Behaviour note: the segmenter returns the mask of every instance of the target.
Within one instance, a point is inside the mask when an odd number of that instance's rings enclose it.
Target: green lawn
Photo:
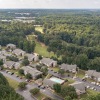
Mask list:
[[[82,94],[81,97],[82,98],[87,98],[88,95],[97,95],[99,92],[89,89],[88,89],[86,94]]]
[[[60,71],[59,70],[59,67],[54,67],[50,68],[50,69],[56,72]]]
[[[44,78],[48,79],[53,76],[49,74]]]
[[[35,51],[34,52],[39,54],[45,57],[47,57],[56,56],[56,54],[55,56],[53,52],[48,52],[47,50],[47,46],[46,46],[43,44],[39,42],[35,39],[33,35],[29,35],[28,34],[27,39],[31,41],[32,40],[34,40],[36,44]]]
[[[36,29],[34,30],[41,32],[43,34],[44,34],[43,31],[43,27],[38,26],[34,28]]]
[[[47,46],[40,44],[42,43],[36,42],[35,52],[45,57],[57,56],[55,55],[54,54],[53,52],[48,52],[47,50]]]
[[[15,89],[19,88],[18,87],[19,82],[16,81],[11,79],[11,78],[6,77],[6,78],[8,81],[10,86],[14,88]]]
[[[36,95],[34,96],[39,100],[41,100],[46,97],[46,96],[41,93],[39,93]]]
[[[74,83],[75,81],[71,79],[67,79],[69,80],[62,85],[64,86],[68,86],[70,84]]]
[[[80,69],[79,68],[79,73],[78,71],[77,75],[79,78],[83,78],[85,75],[85,71]]]

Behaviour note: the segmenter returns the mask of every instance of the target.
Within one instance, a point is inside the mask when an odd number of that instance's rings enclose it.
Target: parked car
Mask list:
[[[12,75],[15,73],[11,72],[11,76]]]
[[[97,82],[92,82],[90,83],[95,85],[96,83]]]
[[[42,85],[43,84],[38,84],[38,87],[41,87]]]
[[[16,77],[19,77],[17,74]]]
[[[93,89],[96,91],[98,89]]]
[[[96,83],[97,86],[99,86],[99,83]]]
[[[24,80],[27,82],[30,82],[30,80],[28,79]]]
[[[85,82],[87,80],[84,78],[81,80]]]
[[[94,90],[96,88],[92,87],[90,89]]]
[[[41,89],[45,89],[45,86],[41,85],[43,86],[40,86]]]
[[[87,86],[87,88],[90,88],[90,86]]]
[[[22,79],[22,77],[19,78]]]
[[[6,70],[6,74],[7,73],[10,71]]]

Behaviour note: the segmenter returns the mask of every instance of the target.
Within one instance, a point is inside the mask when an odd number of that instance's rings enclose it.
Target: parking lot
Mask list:
[[[17,75],[9,71],[0,71],[3,75],[17,81],[17,82],[21,82],[25,81],[25,79],[21,77],[20,77]]]

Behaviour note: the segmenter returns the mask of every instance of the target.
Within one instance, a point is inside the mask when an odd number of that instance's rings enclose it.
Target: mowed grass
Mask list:
[[[19,82],[16,81],[11,79],[11,78],[6,77],[6,78],[8,81],[9,85],[15,89],[19,88],[18,87]]]
[[[49,58],[53,56],[54,57],[58,57],[53,53],[55,52],[48,52],[47,49],[49,47],[45,46],[45,44],[39,42],[35,39],[34,35],[29,35],[25,38],[28,38],[26,39],[30,41],[34,40],[36,44],[36,46],[34,52],[39,54],[44,57],[49,57]],[[62,57],[61,56],[57,59],[61,59]]]
[[[36,25],[35,30],[41,32],[43,34],[44,34],[43,29],[43,27],[37,26]]]
[[[99,92],[89,89],[88,89],[86,93],[81,95],[81,98],[87,98],[87,96],[92,95],[97,95]]]
[[[36,95],[34,96],[39,100],[41,100],[46,97],[46,96],[41,93],[39,93]]]
[[[85,75],[85,71],[80,69],[79,68],[79,73],[78,71],[77,75],[79,78],[83,78]]]
[[[43,56],[44,57],[50,57],[54,56],[55,58],[56,54],[55,56],[53,52],[48,52],[47,50],[47,46],[40,44],[42,43],[36,42],[35,52]]]

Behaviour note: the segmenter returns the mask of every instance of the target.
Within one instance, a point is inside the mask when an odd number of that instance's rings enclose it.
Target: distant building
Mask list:
[[[53,67],[57,66],[57,61],[52,60],[54,59],[47,58],[43,58],[40,62],[40,63],[45,65],[49,67]]]
[[[39,71],[34,68],[33,68],[29,66],[25,66],[21,68],[25,71],[24,72],[25,75],[29,73],[32,75],[33,79],[38,79],[42,74],[43,73]]]
[[[39,59],[38,55],[36,54],[26,54],[26,56],[27,56],[29,61],[31,62],[32,61],[38,61]]]
[[[44,86],[53,88],[53,85],[56,84],[57,84],[57,83],[49,79],[44,79],[43,84]]]
[[[74,87],[76,91],[77,94],[80,95],[86,93],[86,87],[83,82],[76,82],[72,84],[69,84]]]
[[[10,44],[7,45],[7,48],[12,50],[16,49],[16,45],[10,43]]]
[[[19,69],[21,64],[20,62],[16,62],[14,65],[14,69]]]
[[[14,66],[15,62],[13,61],[6,61],[3,66],[5,67],[3,68],[9,68],[10,69],[14,68]]]
[[[3,68],[15,69],[19,69],[20,67],[20,63],[18,62],[11,61],[7,61],[5,62],[4,62],[3,66],[5,67]]]
[[[3,63],[6,62],[6,56],[0,55],[0,60],[3,60]]]
[[[59,66],[61,70],[62,69],[66,71],[73,72],[71,73],[76,73],[77,65],[73,65],[63,64]]]
[[[16,55],[17,56],[24,56],[26,52],[20,49],[15,49],[12,53]]]
[[[85,77],[88,78],[94,79],[95,81],[100,82],[100,72],[98,72],[95,70],[90,70],[86,71]]]

